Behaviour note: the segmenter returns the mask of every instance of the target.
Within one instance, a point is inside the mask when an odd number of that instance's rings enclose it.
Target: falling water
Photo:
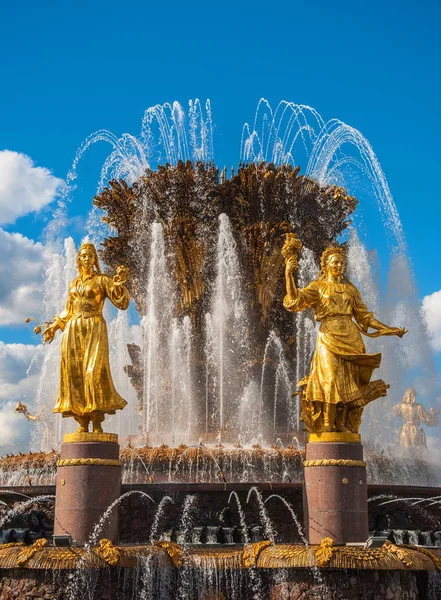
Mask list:
[[[126,400],[128,404],[123,411],[118,411],[113,415],[108,418],[108,428],[112,431],[117,432],[120,438],[120,443],[138,432],[141,420],[137,407],[137,402],[136,393],[125,371],[125,367],[130,364],[130,358],[128,354],[127,345],[134,341],[130,326],[128,313],[125,311],[118,311],[117,316],[111,320],[108,326],[109,346],[110,361],[112,376],[116,389],[121,396]]]
[[[297,430],[299,424],[297,418],[298,412],[295,406],[295,402],[291,396],[292,386],[289,366],[285,358],[283,345],[278,335],[272,330],[267,339],[263,355],[259,397],[259,424],[258,429],[259,433],[269,430],[274,431],[276,427],[277,407],[277,394],[281,381],[285,392],[285,402],[287,418],[287,431]],[[266,381],[268,369],[267,364],[275,365],[275,372],[276,374],[272,400],[272,409],[271,413],[266,413],[268,387]]]
[[[144,434],[149,438],[157,436],[163,424],[162,418],[168,415],[169,394],[166,383],[168,375],[169,360],[168,351],[169,327],[172,320],[173,308],[173,295],[171,289],[167,264],[164,237],[162,227],[159,223],[153,223],[151,233],[150,263],[148,273],[146,305],[145,315],[142,320],[141,324],[143,340],[144,376],[143,421]]]
[[[6,513],[0,520],[0,528],[20,514],[27,508],[42,501],[51,500],[55,499],[55,495],[40,495],[42,496],[37,496],[25,501],[19,503],[9,510]]]
[[[95,525],[93,530],[86,544],[85,543],[85,548],[89,550],[89,549],[97,544],[103,528],[111,516],[112,512],[124,499],[134,495],[136,495],[149,500],[154,503],[155,502],[149,495],[144,492],[137,490],[133,490],[125,493],[120,496],[112,503],[108,507],[103,513],[99,520]]]
[[[214,398],[211,398],[211,405],[215,407],[214,414],[215,428],[222,433],[234,422],[237,412],[243,377],[250,354],[249,340],[248,312],[243,287],[242,273],[231,225],[227,216],[222,214],[219,219],[219,232],[216,253],[216,274],[213,293],[211,317],[207,317],[207,332],[206,353],[209,363],[213,362],[213,372],[208,386],[214,388]]]
[[[168,496],[164,496],[161,500],[158,505],[152,525],[149,540],[152,545],[158,538],[159,527],[161,519],[164,513],[165,509],[167,503],[173,503],[173,499]]]
[[[258,505],[259,511],[259,515],[263,526],[266,539],[270,540],[274,545],[275,541],[275,537],[277,534],[273,529],[272,523],[264,503],[261,492],[254,486],[250,488],[248,493],[246,502],[249,502],[253,493]]]
[[[57,332],[54,342],[45,345],[43,362],[36,395],[35,411],[39,419],[36,424],[32,437],[32,449],[49,451],[53,448],[59,448],[63,434],[67,429],[59,415],[52,415],[52,409],[57,400],[59,380],[59,357],[61,337],[61,333]],[[48,249],[47,254],[47,267],[44,282],[44,321],[52,321],[54,316],[64,310],[64,305],[60,304],[67,296],[68,286],[77,273],[75,261],[76,251],[72,237],[65,240],[63,255]]]
[[[296,331],[295,329],[296,343],[295,386],[308,372],[316,337],[316,326],[310,314],[304,311],[295,314]],[[297,276],[297,284],[299,288],[303,288],[311,281],[315,279],[319,270],[311,250],[304,248],[299,261],[299,266]],[[296,409],[295,422],[291,422],[293,427],[290,431],[298,431],[300,419],[300,402],[298,399],[295,405]]]
[[[289,511],[295,525],[300,538],[305,545],[308,546],[308,542],[304,534],[302,526],[297,515],[294,510],[292,506],[286,499],[281,496],[277,494],[273,494],[268,496],[264,502],[265,506],[270,499],[276,498],[282,502],[286,507]]]

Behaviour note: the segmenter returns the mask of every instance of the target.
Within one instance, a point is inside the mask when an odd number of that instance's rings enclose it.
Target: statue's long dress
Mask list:
[[[54,317],[63,332],[61,344],[60,387],[58,401],[53,411],[62,413],[64,417],[90,415],[94,413],[112,413],[128,404],[115,390],[110,371],[108,340],[106,322],[101,314],[106,297],[118,308],[124,310],[129,307],[129,294],[125,286],[115,286],[109,275],[95,274],[83,280],[79,276],[71,283],[65,311]]]
[[[333,283],[323,279],[312,282],[305,288],[299,290],[296,300],[292,301],[286,296],[283,303],[287,310],[295,312],[310,308],[314,310],[315,320],[321,322],[306,388],[306,400],[334,404],[363,401],[363,388],[369,383],[373,370],[379,366],[381,361],[381,354],[367,354],[359,329],[353,320],[357,322],[361,329],[366,332],[374,313],[369,312],[362,300],[359,291],[351,283]]]
[[[401,402],[392,408],[393,415],[402,417],[405,421],[400,430],[400,445],[405,448],[414,447],[427,447],[426,434],[419,424],[422,422],[430,426],[437,425],[437,419],[419,403],[411,403]]]

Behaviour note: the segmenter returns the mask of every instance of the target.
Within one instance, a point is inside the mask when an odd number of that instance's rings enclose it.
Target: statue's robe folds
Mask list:
[[[370,381],[374,369],[380,366],[381,354],[367,354],[359,329],[366,333],[374,314],[369,312],[361,298],[359,291],[351,283],[337,283],[322,280],[314,281],[305,288],[298,290],[298,297],[291,301],[287,295],[284,300],[284,306],[288,311],[295,312],[310,308],[314,310],[315,320],[321,322],[317,337],[315,350],[305,392],[307,401],[333,404],[350,403],[362,405],[363,389]],[[354,323],[353,318],[358,323],[359,327]]]
[[[435,426],[438,421],[437,416],[429,412],[419,403],[409,403],[403,401],[391,408],[394,416],[400,416],[405,421],[400,430],[400,445],[405,448],[418,447],[427,447],[426,435],[424,431],[420,426],[421,422],[430,426]]]
[[[80,276],[71,282],[65,310],[54,318],[63,332],[61,346],[60,385],[58,401],[52,412],[62,413],[64,417],[90,415],[94,413],[112,413],[125,407],[127,403],[116,391],[112,380],[109,361],[109,349],[106,323],[102,314],[104,302],[107,297],[117,308],[124,310],[129,306],[129,294],[125,286],[115,286],[111,277],[101,274],[95,274],[83,280]]]

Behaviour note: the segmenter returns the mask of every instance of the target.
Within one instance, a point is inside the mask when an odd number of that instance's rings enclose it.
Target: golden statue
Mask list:
[[[63,330],[61,345],[60,385],[58,401],[53,411],[62,413],[63,417],[73,417],[79,424],[78,433],[87,432],[91,421],[95,433],[102,432],[101,424],[106,414],[114,414],[116,410],[123,409],[127,403],[115,390],[110,371],[107,329],[102,313],[104,302],[107,297],[118,309],[124,310],[128,308],[130,299],[128,291],[124,285],[127,279],[128,271],[126,267],[118,267],[114,278],[101,273],[97,252],[93,244],[86,243],[81,246],[77,255],[77,264],[79,276],[71,282],[65,310],[56,316],[45,328],[43,334],[44,343],[53,341],[57,329]]]
[[[374,318],[373,313],[368,311],[357,288],[345,277],[345,250],[339,246],[333,246],[326,249],[321,255],[321,276],[301,290],[296,287],[293,271],[297,269],[297,257],[301,244],[295,234],[288,234],[282,252],[285,259],[286,294],[283,303],[287,311],[296,312],[310,308],[314,310],[315,320],[321,322],[309,375],[297,384],[304,388],[302,395],[302,418],[309,433],[333,432],[347,432],[358,433],[364,406],[376,398],[386,395],[388,386],[382,380],[370,381],[373,371],[381,364],[381,354],[367,354],[361,333],[368,336],[395,335],[402,337],[407,329],[389,327]],[[372,334],[367,333],[370,327],[378,331]]]
[[[33,421],[35,422],[41,420],[41,417],[38,415],[32,415],[30,414],[26,405],[20,402],[19,401],[17,405],[15,408],[15,412],[20,413],[24,415],[28,421]]]
[[[402,418],[404,422],[399,432],[400,445],[405,448],[410,448],[414,447],[427,448],[426,436],[424,430],[420,427],[421,422],[429,426],[436,426],[438,423],[438,417],[439,411],[433,408],[428,411],[421,404],[416,402],[416,391],[412,388],[407,389],[401,402],[392,407],[392,411],[395,416]]]

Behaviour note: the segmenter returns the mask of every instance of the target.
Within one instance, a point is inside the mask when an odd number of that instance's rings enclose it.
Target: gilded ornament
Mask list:
[[[413,566],[412,557],[410,553],[405,548],[397,546],[388,540],[384,544],[383,548],[389,552],[396,555],[399,560],[407,567],[410,568]]]
[[[272,541],[265,540],[261,541],[247,545],[243,550],[243,564],[245,568],[255,567],[260,554],[263,550],[272,544]]]
[[[234,569],[253,568],[271,569],[290,568],[309,568],[317,565],[337,569],[399,570],[426,571],[441,570],[441,561],[434,550],[407,545],[399,546],[386,542],[382,548],[367,548],[347,546],[334,546],[331,538],[324,538],[319,546],[289,545],[274,545],[267,541],[249,545],[245,549],[229,548],[209,549],[202,547],[190,547],[186,556],[186,563],[195,568],[211,568],[215,564],[222,568]],[[179,567],[183,565],[182,549],[178,544],[171,542],[158,542],[153,546],[114,546],[109,540],[103,539],[91,551],[83,547],[55,547],[47,545],[47,540],[41,539],[31,546],[20,543],[5,544],[0,546],[0,568],[9,569],[21,566],[30,569],[62,569],[89,568],[134,567],[142,565],[145,557],[149,557],[161,568]]]
[[[104,466],[121,467],[122,462],[118,459],[111,459],[89,458],[72,458],[70,459],[62,459],[57,462],[57,467],[83,466]]]
[[[64,434],[63,439],[63,443],[70,443],[93,442],[103,442],[118,443],[118,435],[111,433],[74,433]]]
[[[317,563],[319,567],[327,567],[332,557],[335,550],[334,544],[334,540],[330,537],[326,537],[321,540],[319,547],[316,548],[315,553]]]
[[[173,565],[180,568],[183,564],[183,554],[182,549],[180,545],[174,542],[164,541],[157,541],[154,545],[164,550],[168,555],[172,561]]]
[[[359,467],[366,468],[367,464],[366,462],[361,460],[343,459],[315,459],[311,460],[306,460],[302,463],[304,467],[319,467],[326,466]]]
[[[99,541],[99,546],[96,548],[94,548],[94,552],[100,557],[104,559],[110,566],[116,566],[120,561],[121,556],[119,548],[113,545],[113,543],[108,538],[104,538]]]
[[[39,538],[35,543],[30,546],[23,549],[20,553],[17,558],[17,566],[23,566],[28,560],[34,556],[34,554],[44,548],[48,544],[48,540],[44,538]]]

